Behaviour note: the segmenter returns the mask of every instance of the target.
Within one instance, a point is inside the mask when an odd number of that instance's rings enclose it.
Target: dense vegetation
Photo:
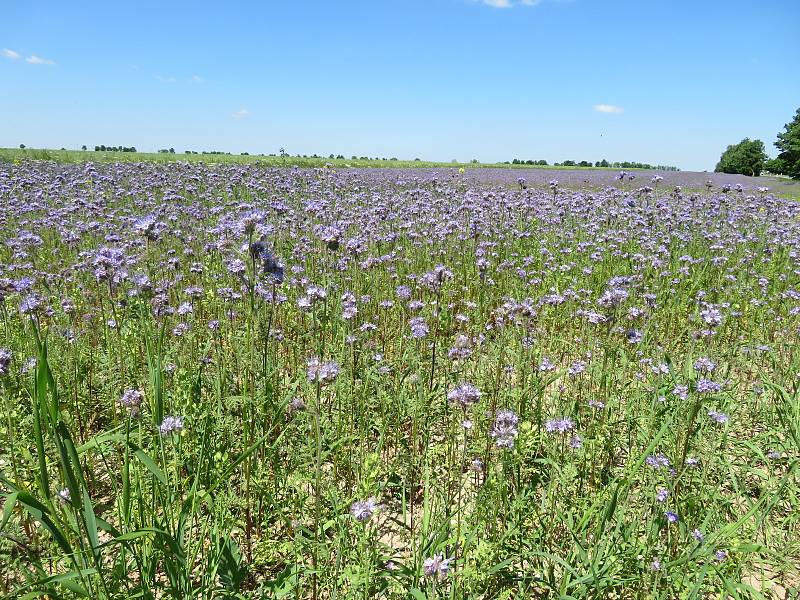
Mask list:
[[[610,162],[605,159],[593,162],[584,160],[578,161],[570,160],[566,160],[560,163],[556,161],[553,166],[588,168],[593,167],[600,168],[662,170],[665,171],[678,171],[679,169],[673,166],[657,165],[632,161],[618,161]],[[524,160],[515,158],[509,163],[504,163],[515,165],[548,166],[547,160]]]
[[[800,107],[796,112],[793,120],[784,126],[784,131],[777,134],[777,140],[774,145],[780,152],[776,158],[768,160],[763,141],[746,138],[737,144],[729,145],[722,155],[715,169],[716,172],[757,176],[764,170],[775,175],[785,175],[800,181]]]
[[[721,156],[720,160],[716,166],[715,172],[719,172],[733,174],[741,174],[749,176],[758,176],[764,168],[765,162],[767,158],[763,142],[759,140],[752,140],[746,138],[737,144],[728,146]]]
[[[779,133],[775,145],[780,151],[779,155],[774,159],[767,162],[767,168],[771,173],[787,175],[795,179],[800,180],[800,107],[796,112],[793,120],[785,125],[784,131]]]
[[[449,162],[433,161],[424,161],[418,158],[411,160],[400,160],[394,157],[388,158],[357,156],[353,155],[349,159],[341,154],[324,156],[316,154],[303,154],[291,155],[282,150],[276,154],[251,154],[247,152],[236,154],[214,150],[175,152],[174,148],[160,149],[155,153],[138,153],[135,147],[109,146],[95,146],[94,150],[100,155],[85,155],[86,146],[81,147],[84,152],[60,150],[26,148],[24,144],[20,146],[21,152],[14,149],[0,149],[0,159],[11,160],[30,158],[41,160],[57,160],[65,162],[82,162],[96,160],[115,160],[134,161],[163,159],[166,154],[170,159],[191,160],[207,160],[237,162],[260,162],[275,166],[301,166],[310,167],[327,165],[360,167],[379,166],[396,168],[411,167],[424,167],[505,168],[512,167],[583,168],[633,169],[679,171],[676,167],[626,161],[620,162],[611,162],[604,160],[595,162],[566,160],[562,163],[556,162],[550,167],[545,159],[536,161],[516,159],[499,163],[482,163],[476,159],[464,163],[454,160]],[[120,153],[136,153],[135,157]]]
[[[10,597],[93,598],[603,598],[754,597],[797,586],[800,422],[800,203],[712,180],[701,190],[680,189],[681,172],[637,182],[632,175],[596,171],[597,184],[578,187],[508,178],[506,185],[457,172],[268,168],[262,164],[94,163],[0,162],[0,296],[2,311],[0,438],[0,592]]]

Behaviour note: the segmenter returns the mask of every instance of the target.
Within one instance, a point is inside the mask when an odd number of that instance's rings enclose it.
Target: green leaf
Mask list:
[[[129,442],[129,446],[134,450],[134,455],[162,484],[167,485],[167,479],[163,471],[153,460],[148,454],[131,442]]]
[[[17,499],[31,516],[42,524],[50,533],[58,545],[66,554],[71,556],[73,552],[65,534],[54,521],[48,508],[28,492],[20,491],[17,494]]]

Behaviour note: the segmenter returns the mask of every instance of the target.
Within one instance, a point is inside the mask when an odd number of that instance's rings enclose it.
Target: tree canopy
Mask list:
[[[719,172],[735,174],[741,174],[749,176],[758,176],[764,168],[765,161],[767,160],[764,143],[760,140],[752,140],[746,138],[737,144],[729,145],[726,150],[722,153],[720,160],[716,166],[715,172]]]
[[[800,108],[798,108],[792,121],[786,124],[783,132],[779,133],[775,146],[781,151],[776,159],[768,161],[766,168],[773,173],[789,175],[794,179],[800,179]]]

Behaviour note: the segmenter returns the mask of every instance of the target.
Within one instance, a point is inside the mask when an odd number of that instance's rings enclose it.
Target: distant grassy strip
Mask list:
[[[618,171],[617,167],[592,167],[512,164],[504,163],[441,162],[416,160],[351,159],[338,159],[289,156],[284,157],[278,156],[223,154],[146,153],[142,152],[124,152],[65,150],[0,148],[0,161],[45,160],[69,163],[88,162],[145,162],[165,163],[179,161],[209,163],[244,164],[259,163],[269,166],[323,167],[327,164],[336,167],[387,168],[488,168],[566,170],[595,170]],[[627,168],[626,171],[638,170]]]

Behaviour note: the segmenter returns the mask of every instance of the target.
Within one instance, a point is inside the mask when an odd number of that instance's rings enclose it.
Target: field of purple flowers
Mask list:
[[[3,316],[0,349],[0,594],[12,598],[768,598],[800,590],[800,203],[732,176],[674,173],[555,172],[548,181],[531,171],[273,169],[257,164],[69,164],[29,161],[0,164],[0,307]]]

